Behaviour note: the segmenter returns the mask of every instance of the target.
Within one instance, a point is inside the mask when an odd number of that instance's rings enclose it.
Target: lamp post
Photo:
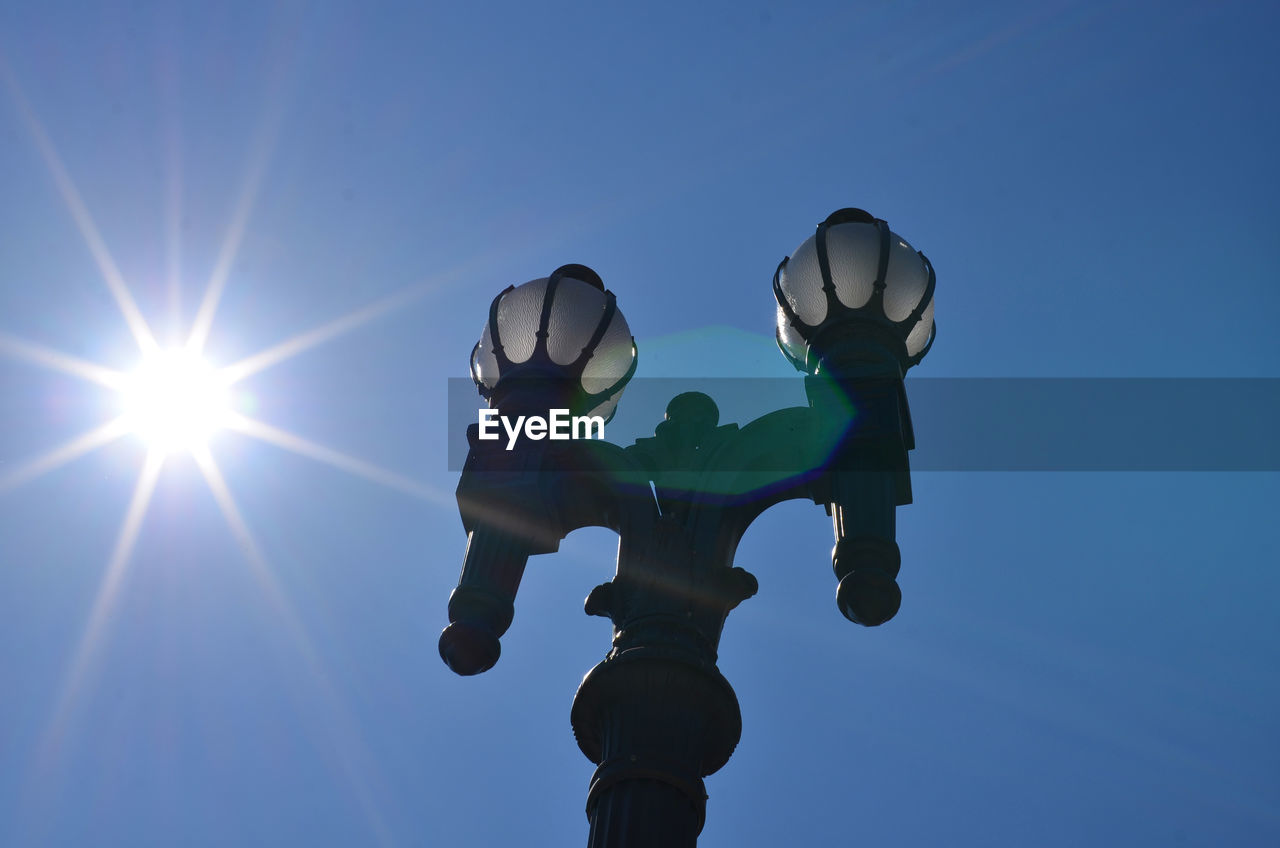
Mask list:
[[[901,605],[894,509],[911,501],[907,454],[914,444],[903,378],[932,345],[934,274],[930,263],[880,221],[862,210],[844,209],[830,215],[778,268],[774,276],[778,347],[804,376],[808,405],[774,411],[744,426],[722,423],[710,397],[690,391],[672,399],[654,435],[623,448],[601,440],[524,440],[514,448],[482,438],[478,424],[469,428],[470,450],[456,494],[469,545],[439,647],[442,658],[459,675],[479,674],[496,663],[528,556],[556,551],[559,541],[579,526],[606,526],[620,534],[616,575],[590,592],[585,612],[612,619],[613,650],[584,677],[574,699],[570,720],[581,751],[597,766],[587,798],[590,848],[645,848],[694,846],[705,819],[705,778],[727,762],[742,734],[737,696],[716,665],[719,638],[729,611],[758,590],[754,576],[732,564],[738,542],[754,517],[781,500],[803,498],[825,506],[834,521],[837,606],[849,620],[872,627],[891,619]],[[507,419],[565,411],[610,418],[636,366],[636,347],[614,297],[590,268],[567,264],[548,277],[505,290],[494,299],[484,331],[471,356],[472,377],[491,407]]]

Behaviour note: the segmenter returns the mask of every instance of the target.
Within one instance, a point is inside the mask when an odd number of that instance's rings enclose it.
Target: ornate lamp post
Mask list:
[[[933,267],[882,221],[854,208],[830,215],[778,268],[774,278],[779,348],[805,376],[808,405],[774,411],[746,425],[719,424],[717,407],[707,395],[691,392],[674,397],[654,435],[624,448],[599,440],[525,440],[513,451],[469,428],[470,450],[457,493],[468,541],[462,573],[449,602],[449,624],[440,637],[440,656],[457,674],[472,675],[493,667],[513,615],[514,598],[529,555],[556,551],[560,539],[581,526],[608,526],[620,535],[616,575],[589,593],[585,612],[612,619],[613,649],[583,680],[572,704],[571,723],[581,750],[597,767],[588,792],[589,848],[693,846],[705,820],[705,778],[726,764],[742,733],[736,694],[716,666],[718,642],[729,611],[758,590],[754,576],[732,565],[737,544],[752,520],[775,502],[798,497],[825,505],[834,522],[838,608],[849,620],[868,626],[883,624],[900,608],[894,508],[911,501],[907,453],[914,445],[902,376],[927,353],[933,337]],[[506,418],[563,411],[610,417],[636,365],[636,348],[613,295],[590,268],[568,264],[545,278],[507,289],[494,300],[482,338],[472,353],[472,376],[489,404]]]

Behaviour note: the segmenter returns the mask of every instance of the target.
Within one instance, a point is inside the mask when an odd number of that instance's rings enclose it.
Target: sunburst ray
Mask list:
[[[140,349],[146,353],[158,347],[154,336],[132,296],[76,186],[43,125],[35,114],[17,80],[6,64],[0,59],[0,73],[14,100],[21,118],[46,165],[69,211]]]
[[[441,281],[432,280],[407,287],[331,321],[296,335],[271,347],[224,367],[220,372],[230,385],[319,345],[332,340],[392,311],[408,304],[439,288]]]
[[[196,314],[187,344],[188,349],[197,353],[203,350],[232,266],[237,256],[283,122],[285,93],[289,83],[291,65],[296,58],[291,52],[292,45],[284,43],[272,63],[266,84],[261,120],[252,140],[245,171],[224,239]]]
[[[96,383],[108,388],[120,389],[128,379],[124,373],[44,346],[25,341],[0,331],[0,350],[8,355],[41,365],[52,370],[58,371]]]
[[[337,468],[383,486],[406,493],[431,502],[446,505],[453,503],[449,497],[433,488],[396,473],[303,438],[287,431],[237,413],[228,415],[226,426],[230,429],[285,449],[297,454]]]
[[[123,436],[129,430],[125,417],[120,416],[97,427],[19,466],[0,477],[0,493],[8,491],[43,475]]]
[[[254,146],[244,180],[226,233],[214,267],[197,311],[191,332],[186,344],[189,350],[200,353],[205,344],[232,265],[235,260],[265,172],[275,134],[274,130],[264,134]]]
[[[166,248],[165,259],[169,325],[167,331],[171,344],[179,343],[178,335],[183,324],[182,287],[182,211],[184,187],[182,172],[181,134],[178,120],[176,81],[178,74],[167,75],[173,79],[166,86],[167,97],[171,100],[165,138],[166,154],[165,158],[166,182],[164,219]]]
[[[357,724],[345,707],[301,620],[289,602],[267,560],[241,513],[208,448],[200,448],[192,453],[233,535],[251,566],[254,576],[272,611],[272,619],[283,627],[305,664],[321,695],[321,701],[330,723],[340,728],[333,738],[344,775],[353,789],[379,843],[388,844],[392,842],[390,831],[369,787],[369,778],[373,768],[372,758],[360,739]]]
[[[205,479],[237,543],[241,548],[274,611],[280,612],[291,637],[309,665],[318,668],[319,661],[315,651],[288,603],[276,580],[261,549],[243,517],[220,470],[206,446],[192,452],[192,456]]]
[[[152,451],[145,460],[108,564],[101,580],[84,630],[65,676],[40,748],[40,759],[43,769],[50,766],[66,733],[70,713],[75,706],[93,657],[99,649],[112,612],[163,463],[163,456]]]

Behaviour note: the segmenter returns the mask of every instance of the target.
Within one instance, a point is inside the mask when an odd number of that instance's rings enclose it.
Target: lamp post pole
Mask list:
[[[456,673],[470,675],[492,668],[513,615],[516,591],[529,555],[555,551],[561,538],[581,526],[608,526],[620,535],[616,575],[586,598],[586,612],[613,621],[612,650],[583,680],[573,701],[570,720],[580,749],[597,766],[588,790],[589,848],[694,847],[705,820],[705,778],[727,763],[742,734],[737,695],[716,665],[719,640],[728,612],[757,591],[756,578],[732,564],[738,543],[753,519],[774,503],[800,497],[826,506],[834,521],[837,604],[846,618],[871,627],[894,616],[902,598],[896,582],[900,559],[894,528],[895,506],[911,502],[907,452],[914,446],[902,377],[932,343],[933,271],[922,254],[893,252],[888,225],[858,210],[842,210],[827,219],[775,274],[780,348],[806,375],[807,406],[776,410],[746,425],[722,424],[712,398],[693,391],[674,397],[654,435],[623,448],[601,440],[527,442],[515,451],[469,428],[470,450],[457,493],[468,542],[462,573],[449,602],[449,625],[440,637],[440,655]],[[505,416],[564,409],[611,413],[635,366],[635,348],[611,292],[584,266],[565,266],[551,276],[499,294],[471,360],[480,392]],[[845,295],[850,280],[833,279],[831,257],[871,238],[878,250],[862,262],[873,271],[863,303]],[[893,284],[916,285],[919,268],[926,272],[904,317],[887,315],[886,290],[901,299]],[[558,345],[551,328],[565,328],[575,313],[580,327]],[[787,271],[788,263],[814,265],[814,280]],[[814,309],[814,297],[825,298],[825,310]]]

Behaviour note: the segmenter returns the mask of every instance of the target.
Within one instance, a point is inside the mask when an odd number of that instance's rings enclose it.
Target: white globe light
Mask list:
[[[843,208],[830,216],[781,263],[775,276],[778,343],[784,354],[801,370],[812,371],[817,356],[829,351],[813,349],[837,343],[836,337],[857,334],[875,338],[890,347],[900,360],[903,370],[921,361],[934,337],[934,272],[927,258],[880,220],[861,210]]]
[[[491,399],[500,382],[508,378],[536,378],[574,381],[576,391],[586,399],[587,407],[574,412],[610,418],[635,367],[636,348],[627,323],[614,298],[594,271],[582,265],[565,265],[550,276],[508,288],[495,299],[481,337],[471,356],[471,374],[482,395]]]

